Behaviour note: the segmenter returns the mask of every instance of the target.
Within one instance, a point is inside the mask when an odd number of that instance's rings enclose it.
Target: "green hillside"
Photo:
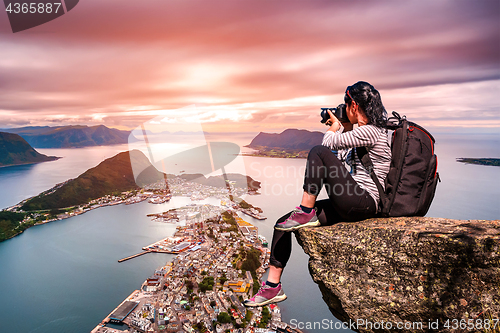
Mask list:
[[[27,164],[49,161],[58,159],[58,157],[44,155],[39,153],[34,149],[19,135],[5,132],[0,132],[0,166]]]
[[[20,213],[5,211],[0,211],[0,242],[10,238],[16,235],[32,225],[33,224],[25,224],[27,223],[19,224],[24,219],[25,215],[24,213]]]
[[[27,201],[22,207],[23,211],[46,210],[69,207],[86,203],[92,200],[111,194],[137,189],[141,186],[149,184],[164,179],[162,174],[154,168],[144,154],[138,150],[134,150],[120,153],[115,156],[105,160],[97,166],[88,170],[77,178],[69,181],[49,194],[43,193]],[[142,171],[135,181],[133,174],[132,163],[136,171]]]

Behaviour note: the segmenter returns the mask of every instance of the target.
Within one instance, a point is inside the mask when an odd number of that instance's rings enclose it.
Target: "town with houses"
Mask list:
[[[197,201],[206,199],[210,197],[220,199],[222,205],[226,205],[243,213],[257,219],[265,219],[260,209],[247,204],[243,201],[234,202],[231,198],[238,198],[246,193],[254,194],[255,192],[242,187],[238,187],[228,184],[229,188],[225,188],[210,186],[188,181],[180,177],[173,177],[168,179],[168,190],[165,185],[165,181],[159,181],[140,189],[123,192],[119,195],[108,195],[92,200],[85,204],[64,209],[65,211],[55,216],[47,212],[40,212],[27,215],[23,223],[30,222],[30,220],[35,220],[37,224],[43,224],[79,215],[97,208],[122,204],[133,204],[145,201],[154,204],[159,204],[167,202],[174,196],[179,196],[190,197],[192,201]],[[29,198],[17,204],[6,209],[6,211],[18,211]],[[42,193],[46,195],[53,193],[59,188],[71,180],[58,184],[51,189]]]
[[[262,276],[268,266],[270,251],[264,238],[259,235],[256,227],[240,218],[235,211],[226,206],[192,205],[160,214],[156,214],[154,218],[171,219],[179,224],[174,235],[144,247],[144,251],[178,253],[174,260],[159,268],[146,280],[139,289],[134,291],[94,329],[91,333],[150,332],[252,332],[258,333],[273,332],[295,332],[282,320],[279,306],[274,304],[260,308],[245,308],[242,303],[244,299],[251,297],[259,288]],[[108,323],[118,323],[124,325],[121,329]]]
[[[173,196],[191,197],[192,204],[162,212],[148,215],[155,222],[176,224],[176,231],[173,235],[144,246],[140,253],[118,260],[119,263],[152,252],[172,253],[176,255],[173,260],[158,268],[134,291],[93,329],[92,333],[200,332],[235,333],[254,333],[301,332],[281,320],[281,311],[277,304],[253,308],[243,307],[243,301],[253,296],[262,284],[262,277],[268,267],[270,252],[266,238],[258,234],[258,228],[243,220],[238,212],[260,220],[265,219],[260,208],[251,205],[240,198],[244,193],[256,194],[255,190],[235,186],[234,182],[226,181],[226,186],[210,186],[187,180],[181,177],[172,177],[166,182],[160,181],[141,189],[123,192],[119,195],[107,195],[84,204],[64,209],[56,217],[42,211],[27,216],[38,225],[75,216],[100,207],[122,204],[132,204],[147,201],[152,204],[160,204],[170,201]],[[220,199],[220,205],[200,204],[195,203],[206,198]],[[8,208],[11,212],[19,210],[24,202]],[[66,183],[62,183],[41,194],[49,194]]]

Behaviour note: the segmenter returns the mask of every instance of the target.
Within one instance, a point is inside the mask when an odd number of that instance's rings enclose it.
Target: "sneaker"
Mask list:
[[[287,298],[283,291],[281,283],[280,282],[276,288],[269,286],[264,281],[258,292],[251,298],[244,301],[243,305],[247,307],[259,307],[264,306],[271,303],[275,303],[283,301]]]
[[[296,207],[285,221],[280,223],[276,223],[274,229],[282,231],[291,231],[296,230],[300,228],[307,227],[315,227],[321,225],[316,215],[316,210],[314,209],[309,213],[305,213],[300,207]]]

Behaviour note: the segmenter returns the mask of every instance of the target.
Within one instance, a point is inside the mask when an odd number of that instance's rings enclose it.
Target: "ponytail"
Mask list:
[[[347,88],[345,98],[344,96],[345,103],[350,105],[353,101],[360,106],[361,109],[365,112],[370,124],[380,128],[385,128],[387,121],[387,113],[383,105],[379,92],[370,84],[364,81],[360,81]]]

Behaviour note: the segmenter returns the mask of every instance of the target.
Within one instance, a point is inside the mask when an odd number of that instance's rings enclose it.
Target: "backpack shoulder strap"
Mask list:
[[[367,147],[356,147],[356,153],[364,167],[367,169],[370,174],[371,178],[374,182],[378,190],[380,199],[379,210],[381,210],[386,197],[385,192],[379,180],[374,171],[374,168],[373,163],[370,157],[366,148]]]

